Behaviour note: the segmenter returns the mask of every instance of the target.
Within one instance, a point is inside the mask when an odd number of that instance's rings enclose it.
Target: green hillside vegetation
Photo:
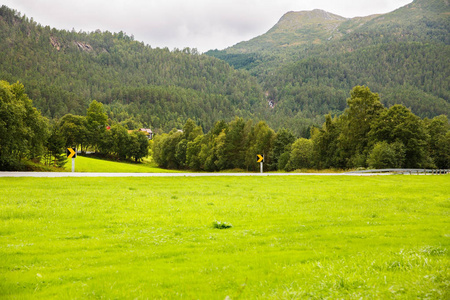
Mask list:
[[[350,90],[357,85],[366,85],[380,94],[384,105],[403,104],[418,116],[432,118],[450,111],[448,82],[450,65],[449,34],[450,30],[449,5],[445,0],[418,0],[391,13],[350,19],[319,10],[308,12],[289,12],[267,33],[222,51],[208,51],[209,56],[200,54],[194,49],[153,49],[122,32],[116,33],[96,31],[88,33],[53,29],[42,25],[4,6],[0,10],[0,78],[10,82],[20,81],[26,86],[26,92],[43,115],[53,119],[60,118],[66,114],[83,115],[93,98],[104,104],[110,120],[124,124],[130,129],[149,127],[167,132],[174,128],[181,128],[189,117],[208,132],[218,120],[232,121],[236,115],[245,119],[264,120],[274,129],[290,128],[296,136],[309,137],[311,127],[323,124],[325,114],[341,114],[345,108],[345,100]],[[210,56],[224,59],[236,68],[249,70],[254,77],[245,72],[235,70],[227,64]],[[273,109],[268,106],[267,101],[272,101]]]
[[[59,120],[49,120],[40,113],[33,105],[31,100],[25,92],[25,87],[19,82],[11,84],[5,81],[0,81],[0,170],[4,171],[53,169],[49,166],[63,168],[66,162],[66,147],[75,147],[84,154],[87,150],[99,152],[101,156],[123,161],[128,160],[139,162],[149,155],[149,147],[151,143],[144,132],[135,130],[128,130],[122,124],[109,120],[111,126],[108,125],[108,118],[101,103],[94,100],[90,103],[85,116],[66,114]],[[39,162],[46,166],[40,167]]]
[[[371,92],[368,87],[356,86],[347,100],[347,105],[342,115],[333,117],[327,114],[326,121],[321,128],[311,128],[311,139],[297,139],[290,129],[280,129],[277,133],[262,121],[258,122],[248,121],[238,117],[229,123],[222,121],[217,122],[212,130],[206,134],[192,120],[188,120],[181,131],[173,130],[169,133],[156,136],[153,145],[153,158],[159,166],[165,168],[216,171],[237,168],[255,172],[259,167],[255,159],[257,155],[264,155],[266,170],[326,169],[333,168],[343,169],[354,168],[450,168],[450,124],[447,116],[443,115],[430,119],[421,119],[404,106],[399,104],[387,108],[381,103],[379,95]]]
[[[0,9],[0,78],[9,82],[21,81],[26,87],[26,92],[43,115],[52,118],[60,118],[68,113],[79,115],[84,115],[88,106],[93,99],[107,105],[106,110],[115,112],[109,116],[118,121],[130,119],[149,127],[167,130],[181,126],[189,117],[198,120],[207,130],[219,119],[231,120],[234,116],[251,117],[263,105],[263,93],[255,79],[244,72],[235,70],[223,61],[200,54],[194,49],[173,50],[153,48],[138,41],[122,32],[116,33],[96,31],[91,33],[60,30],[41,25],[13,10],[3,5]]]
[[[83,153],[94,150],[99,156],[116,160],[140,162],[149,155],[149,148],[153,148],[151,155],[157,165],[162,168],[216,171],[235,169],[254,171],[259,167],[255,162],[256,154],[265,155],[266,170],[324,169],[335,168],[343,169],[364,167],[385,168],[391,167],[424,168],[450,168],[450,124],[446,115],[421,120],[403,105],[394,105],[388,109],[384,107],[378,94],[372,93],[368,87],[355,86],[347,100],[347,107],[341,117],[328,115],[322,128],[311,127],[311,139],[297,139],[290,129],[281,129],[276,133],[266,122],[248,120],[238,117],[228,123],[223,120],[216,122],[211,130],[205,134],[202,128],[191,119],[187,120],[181,130],[174,129],[167,134],[158,134],[151,142],[143,131],[128,130],[123,124],[109,120],[102,104],[94,100],[89,106],[85,116],[66,114],[60,120],[51,122],[38,111],[24,92],[26,88],[20,83],[11,84],[0,80],[0,170],[24,170],[30,166],[26,161],[42,162],[48,166],[63,167],[66,163],[65,151],[67,147],[75,147]]]
[[[210,51],[206,54],[223,59],[235,67],[249,70],[258,80],[267,94],[267,99],[273,101],[274,107],[271,114],[264,119],[275,128],[285,127],[294,128],[295,133],[305,136],[305,128],[321,119],[327,113],[342,113],[345,108],[345,101],[348,91],[357,85],[366,85],[381,95],[384,105],[404,104],[420,117],[432,117],[450,112],[449,76],[450,64],[450,7],[447,0],[417,0],[412,3],[391,13],[360,18],[347,19],[319,10],[308,12],[289,12],[268,32],[247,42],[243,42],[221,51]]]
[[[449,227],[450,201],[448,194],[450,187],[449,176],[399,176],[354,177],[344,176],[231,177],[122,178],[0,178],[0,293],[2,299],[181,299],[288,299],[448,299],[450,295],[450,250]],[[233,227],[220,229],[219,222]]]

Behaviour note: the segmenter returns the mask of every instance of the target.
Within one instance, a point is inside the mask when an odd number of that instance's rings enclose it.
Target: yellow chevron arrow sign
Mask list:
[[[264,161],[264,156],[259,154],[257,156],[257,163],[265,162]]]
[[[72,148],[67,148],[67,149],[66,153],[68,158],[74,158],[76,157],[76,153],[74,149]]]

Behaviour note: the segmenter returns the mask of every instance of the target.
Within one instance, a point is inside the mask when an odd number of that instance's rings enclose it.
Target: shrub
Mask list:
[[[368,165],[372,168],[380,169],[387,168],[401,168],[405,159],[405,149],[403,143],[397,142],[390,144],[385,141],[377,143],[371,151],[367,160]]]
[[[292,144],[292,146],[289,160],[285,167],[286,170],[292,170],[304,168],[311,168],[313,159],[313,143],[311,139],[300,138]]]
[[[213,228],[220,229],[224,229],[231,228],[232,226],[232,224],[226,222],[214,221],[213,224]]]

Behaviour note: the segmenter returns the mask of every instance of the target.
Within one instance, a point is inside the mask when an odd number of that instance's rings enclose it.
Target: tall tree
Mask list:
[[[204,141],[204,136],[200,135],[195,138],[195,140],[188,142],[186,152],[186,166],[190,169],[196,170],[200,170],[202,164],[200,158],[200,153],[202,145]]]
[[[227,160],[226,167],[222,168],[223,169],[244,167],[245,156],[246,134],[245,129],[246,125],[245,121],[241,118],[236,117],[234,120],[229,123],[228,130],[224,133],[226,133],[225,139],[223,147],[223,154],[219,157]]]
[[[424,121],[428,132],[430,137],[428,143],[428,151],[435,165],[439,168],[450,168],[450,143],[449,139],[450,135],[450,124],[448,119],[446,115],[442,115],[429,120],[425,119]]]
[[[107,121],[108,117],[104,110],[102,103],[93,100],[89,106],[87,112],[87,116],[86,116],[89,141],[90,145],[96,150],[98,149],[98,146],[106,131]]]
[[[314,146],[312,140],[303,138],[300,138],[292,144],[289,160],[286,166],[286,170],[307,169],[313,167],[313,148]]]
[[[295,138],[293,134],[290,130],[283,128],[278,131],[274,139],[273,143],[272,154],[271,153],[272,162],[269,166],[271,170],[276,170],[278,169],[283,170],[289,158],[290,146],[295,142]],[[285,159],[279,159],[285,153]]]
[[[44,146],[48,136],[48,120],[41,116],[40,112],[32,106],[32,102],[25,93],[24,86],[19,82],[11,84],[5,81],[0,81],[0,169],[7,170],[12,170],[20,168],[20,160],[24,158],[35,159],[39,160],[44,150]]]
[[[430,163],[428,160],[427,145],[427,141],[429,137],[424,124],[422,120],[411,112],[411,111],[402,105],[395,105],[382,113],[373,123],[369,135],[372,146],[373,145],[378,142],[385,141],[390,144],[397,142],[404,144],[405,154],[405,167],[427,167]]]
[[[141,160],[143,158],[148,156],[149,144],[147,136],[142,132],[137,132],[135,131],[130,134],[130,136],[129,155],[127,156],[134,159],[136,163],[137,162]]]
[[[100,141],[98,141],[98,146],[100,151],[105,154],[110,154],[114,155],[120,159],[123,160],[127,159],[127,157],[131,157],[130,152],[130,148],[133,144],[130,143],[130,137],[128,133],[126,128],[119,124],[115,124],[105,133]]]
[[[62,167],[64,166],[67,160],[65,148],[66,148],[66,140],[59,127],[55,125],[52,130],[47,142],[46,146],[51,158],[51,162],[50,162],[53,166]]]
[[[326,120],[321,129],[313,129],[311,133],[313,142],[314,156],[314,164],[318,169],[329,168],[333,167],[336,168],[346,168],[346,162],[342,159],[341,150],[339,146],[338,139],[341,132],[342,123],[340,119],[336,117],[332,118],[330,114],[326,115]]]
[[[89,143],[90,133],[87,127],[87,122],[86,117],[69,114],[66,114],[59,120],[58,125],[60,134],[64,137],[65,141],[65,146],[69,147],[81,145],[81,152]]]
[[[266,165],[271,165],[273,159],[271,158],[273,142],[275,136],[274,132],[265,122],[261,121],[251,128],[251,129],[247,139],[247,143],[245,146],[246,153],[245,160],[245,166],[247,170],[255,170],[258,168],[258,164],[256,162],[256,154],[264,155],[264,160]]]
[[[339,144],[342,152],[341,153],[348,167],[358,167],[365,166],[366,158],[368,151],[368,134],[371,128],[372,123],[380,114],[384,109],[384,108],[377,93],[372,93],[368,87],[364,86],[355,86],[351,92],[351,97],[347,99],[348,108],[344,112],[341,118],[343,124],[341,133],[339,137]]]

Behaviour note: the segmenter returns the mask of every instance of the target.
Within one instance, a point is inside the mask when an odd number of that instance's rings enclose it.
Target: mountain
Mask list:
[[[410,4],[387,14],[348,19],[320,10],[286,13],[274,27],[264,34],[221,51],[213,50],[203,55],[192,49],[173,50],[152,48],[124,33],[68,31],[43,26],[4,5],[0,9],[0,80],[23,83],[34,104],[46,116],[56,119],[68,113],[84,115],[89,103],[95,99],[104,104],[110,118],[133,127],[140,125],[167,131],[182,126],[188,118],[194,119],[206,132],[219,120],[231,121],[236,116],[266,121],[273,129],[288,128],[297,135],[307,137],[311,126],[321,126],[325,114],[341,114],[345,107],[349,92],[355,85],[366,85],[379,94],[384,105],[403,104],[422,117],[432,117],[450,112],[449,74],[450,70],[450,10],[448,0],[416,0]]]
[[[253,119],[263,107],[264,99],[263,93],[255,78],[244,71],[235,70],[223,61],[199,53],[194,49],[187,48],[182,50],[154,49],[121,32],[117,33],[96,31],[91,33],[60,30],[41,25],[4,5],[0,9],[0,80],[23,83],[34,105],[46,116],[52,118],[59,118],[68,113],[84,115],[89,103],[94,99],[104,103],[110,117],[117,121],[140,123],[146,126],[168,130],[181,127],[189,117],[195,120],[207,131],[218,119],[230,120],[237,116]]]
[[[289,12],[284,15],[275,26],[266,33],[245,42],[241,42],[222,51],[212,50],[207,54],[225,59],[233,65],[238,65],[242,68],[251,69],[257,64],[241,64],[246,57],[251,62],[255,62],[249,58],[266,58],[258,61],[258,64],[266,65],[270,61],[274,60],[278,56],[284,54],[285,61],[294,61],[324,50],[321,46],[334,47],[351,43],[352,49],[358,46],[401,41],[416,41],[441,42],[448,44],[450,40],[449,33],[450,20],[447,15],[450,13],[448,0],[416,0],[410,4],[390,13],[382,15],[374,15],[349,19],[321,10],[294,12]],[[356,38],[359,43],[354,44]]]
[[[348,19],[320,10],[304,12],[290,12],[284,15],[276,25],[265,34],[221,51],[215,50],[206,53],[224,60],[238,69],[246,69],[257,77],[273,107],[271,115],[267,116],[273,127],[305,127],[309,120],[319,120],[323,114],[332,113],[339,114],[345,107],[349,91],[355,85],[367,85],[374,91],[380,93],[383,103],[388,106],[399,103],[411,108],[414,113],[422,117],[433,117],[440,114],[448,114],[450,110],[449,74],[450,68],[450,9],[448,0],[416,0],[410,4],[387,14]]]
[[[323,43],[333,37],[335,30],[348,19],[320,10],[312,10],[314,11],[289,12],[284,15],[274,27],[269,30],[266,34],[255,38],[247,42],[242,42],[231,48],[232,52],[237,53],[264,52],[268,50],[273,51],[273,50],[302,45],[310,43],[317,44]]]

